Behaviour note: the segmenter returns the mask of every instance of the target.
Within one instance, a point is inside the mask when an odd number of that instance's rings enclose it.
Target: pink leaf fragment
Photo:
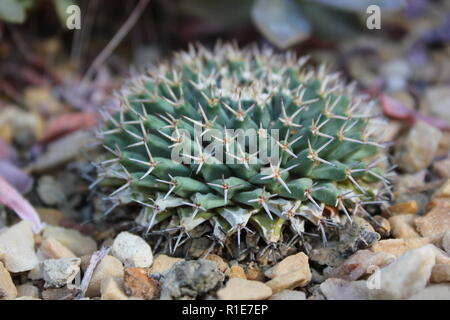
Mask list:
[[[27,200],[12,186],[2,177],[0,177],[0,204],[4,205],[14,211],[21,219],[30,221],[34,232],[39,233],[42,229],[44,225],[40,219],[39,215]]]
[[[443,131],[450,131],[450,124],[438,118],[424,115],[419,112],[412,110],[408,108],[399,101],[395,99],[384,94],[380,94],[379,97],[384,114],[388,117],[396,120],[400,120],[405,121],[412,124],[419,120],[423,121]]]

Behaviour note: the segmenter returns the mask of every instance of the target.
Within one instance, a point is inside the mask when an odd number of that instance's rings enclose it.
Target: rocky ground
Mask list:
[[[370,222],[357,217],[341,231],[340,241],[308,253],[287,250],[283,259],[234,260],[218,251],[209,252],[210,244],[207,239],[196,241],[186,254],[175,257],[144,237],[133,221],[137,213],[129,209],[119,209],[109,214],[110,204],[102,200],[102,195],[88,188],[96,169],[89,163],[96,153],[92,132],[99,118],[96,112],[101,105],[114,103],[111,93],[123,80],[106,67],[102,68],[94,81],[86,85],[76,78],[61,53],[61,43],[54,39],[39,41],[26,55],[26,62],[10,58],[0,68],[3,74],[8,70],[14,70],[13,87],[0,82],[0,299],[37,299],[50,300],[83,299],[121,300],[136,299],[263,299],[303,300],[326,299],[450,299],[450,67],[449,22],[435,19],[433,14],[426,14],[410,23],[397,17],[391,24],[392,29],[372,38],[363,36],[340,42],[331,48],[319,44],[307,49],[314,62],[328,62],[379,102],[379,109],[390,122],[384,140],[393,142],[389,152],[390,161],[397,166],[391,204],[380,207]],[[50,71],[42,66],[39,56],[45,56],[53,63]],[[5,43],[0,43],[0,58],[13,50]],[[33,218],[34,209],[45,224],[42,230]],[[301,46],[292,48],[303,53]]]

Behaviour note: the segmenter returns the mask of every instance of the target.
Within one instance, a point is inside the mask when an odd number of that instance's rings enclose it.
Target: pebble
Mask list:
[[[330,278],[320,284],[320,289],[323,295],[329,300],[367,300],[369,296],[368,292],[369,290],[366,281],[349,281],[342,279]]]
[[[440,141],[439,146],[438,156],[441,157],[447,156],[448,159],[450,156],[450,132],[448,131],[443,131],[443,133]]]
[[[18,293],[16,288],[13,282],[10,274],[6,268],[4,266],[2,262],[0,262],[0,300],[10,300],[16,298],[16,297]]]
[[[409,298],[409,300],[450,300],[450,284],[434,284],[436,285],[431,285]]]
[[[392,234],[395,238],[400,239],[416,238],[421,237],[415,229],[414,222],[417,217],[416,215],[406,214],[402,214],[404,215],[399,215],[389,218],[389,222],[391,226],[392,230]]]
[[[448,86],[436,86],[434,87],[429,87],[426,91],[425,96],[426,106],[431,114],[437,117],[446,121],[450,124],[450,95]]]
[[[434,195],[435,198],[449,198],[450,196],[450,179],[448,179],[437,191]]]
[[[49,288],[41,292],[42,298],[44,300],[69,300],[73,299],[78,292],[77,288],[69,288],[66,286],[62,288]]]
[[[64,214],[59,210],[51,208],[35,208],[38,213],[41,219],[44,223],[57,226],[61,221],[64,217]]]
[[[27,221],[22,221],[6,229],[0,230],[0,253],[1,259],[4,263],[7,270],[11,272],[16,273],[32,270],[39,262],[34,249],[35,242],[31,224]]]
[[[244,270],[241,266],[237,265],[235,265],[231,267],[230,270],[229,278],[239,278],[247,280],[247,277]]]
[[[199,260],[181,261],[176,263],[166,275],[163,282],[161,290],[161,300],[180,299],[194,299],[198,296],[203,296],[215,289],[224,281],[224,274],[218,270],[217,266],[214,262],[203,259],[197,259]]]
[[[444,235],[442,239],[442,247],[445,252],[450,255],[450,231],[447,231]]]
[[[48,259],[43,262],[42,267],[43,277],[45,281],[45,286],[48,288],[60,288],[72,282],[80,271],[80,264],[81,260],[78,258],[64,258],[60,259]]]
[[[274,294],[287,289],[294,289],[298,287],[303,287],[307,285],[310,281],[312,277],[309,267],[307,268],[301,268],[291,272],[285,273],[274,278],[266,283],[272,290]]]
[[[415,221],[416,228],[421,235],[425,237],[430,236],[436,235],[450,230],[450,199],[439,199],[439,202],[437,199],[433,201],[437,203],[425,216],[417,218]]]
[[[109,278],[103,279],[101,283],[101,300],[128,300],[128,298],[125,294],[123,288],[123,279],[110,277]]]
[[[48,259],[49,259],[72,258],[77,256],[72,252],[72,251],[63,245],[57,240],[54,238],[50,237],[48,238],[43,240],[39,249],[38,248],[38,252]]]
[[[26,284],[18,285],[17,288],[17,297],[28,297],[39,298],[39,291],[38,287],[35,286],[30,283]]]
[[[93,140],[92,136],[89,132],[83,131],[76,131],[76,132],[69,134],[58,140],[49,144],[49,145],[45,153],[41,155],[38,159],[27,168],[26,168],[28,172],[39,173],[48,171],[67,162],[77,156],[83,148],[90,144]]]
[[[95,297],[101,295],[101,284],[103,280],[111,277],[118,278],[123,278],[124,274],[124,269],[122,263],[116,258],[110,255],[106,255],[97,265],[95,268],[91,279],[85,294],[88,297]]]
[[[433,173],[439,177],[442,178],[446,179],[450,179],[450,157],[446,157],[448,158],[440,160],[434,162],[432,168]]]
[[[73,252],[76,256],[81,257],[81,256],[91,254],[97,250],[97,245],[95,241],[90,237],[83,235],[78,231],[74,229],[69,229],[61,227],[48,225],[44,228],[43,235],[43,239],[53,238],[60,242],[63,245]]]
[[[396,190],[396,194],[401,195],[416,190],[417,188],[421,188],[425,186],[425,178],[427,174],[427,170],[425,169],[418,172],[410,174],[403,174],[397,176],[394,182],[394,190]]]
[[[334,268],[327,276],[331,278],[337,278],[350,281],[355,281],[368,274],[371,273],[371,269],[374,267],[383,267],[395,260],[395,256],[391,254],[383,252],[372,252],[369,250],[359,250],[346,260],[343,264],[338,267]]]
[[[44,124],[42,119],[38,113],[27,112],[20,108],[12,106],[2,108],[0,115],[0,127],[2,127],[6,124],[10,125],[14,133],[15,140],[21,144],[26,145],[32,141],[38,139],[42,136],[43,132]]]
[[[226,284],[224,288],[220,289],[217,293],[218,298],[221,300],[264,300],[269,298],[272,294],[272,289],[264,283],[258,281],[241,279],[242,278],[231,278]]]
[[[431,276],[430,281],[434,283],[449,282],[450,282],[450,264],[437,264],[433,267]]]
[[[229,275],[230,271],[230,268],[228,264],[219,256],[215,254],[209,254],[204,258],[207,260],[208,260],[212,261],[216,263],[218,267],[218,269],[226,275]]]
[[[418,248],[433,242],[431,238],[410,238],[408,239],[390,239],[382,240],[373,245],[370,250],[374,252],[383,252],[391,254],[397,257],[401,256],[404,253],[410,250]]]
[[[183,259],[174,257],[171,257],[164,254],[160,254],[155,257],[155,258],[151,267],[149,271],[149,274],[156,274],[154,273],[164,274],[168,272],[173,266],[176,263],[180,261],[184,261]]]
[[[292,290],[284,290],[280,292],[271,296],[269,300],[306,300],[306,296],[304,292],[300,291]]]
[[[112,246],[111,250],[111,254],[117,258],[123,263],[126,268],[130,267],[147,268],[151,266],[153,262],[153,256],[152,251],[150,247],[145,240],[140,237],[135,235],[128,232],[121,232],[115,239]]]
[[[148,276],[148,270],[144,268],[126,268],[124,276],[124,287],[125,293],[129,296],[131,296],[145,299],[146,300],[151,300],[155,299],[159,296],[160,290],[160,286],[158,281]]]
[[[389,219],[387,219],[380,215],[373,216],[375,223],[372,223],[372,225],[376,232],[379,233],[382,238],[386,238],[390,236],[391,230],[391,226],[388,220]]]
[[[66,201],[66,196],[63,191],[64,189],[60,182],[55,179],[52,176],[46,175],[40,177],[38,181],[37,192],[41,200],[47,205],[52,206],[60,204]]]
[[[397,203],[389,207],[386,211],[387,211],[389,216],[404,214],[417,214],[419,209],[419,207],[416,201],[415,200],[411,200],[411,201]]]
[[[247,280],[264,281],[264,278],[265,280],[264,274],[261,270],[256,264],[252,263],[246,268],[245,272]]]
[[[442,134],[441,131],[430,125],[422,121],[418,121],[410,130],[404,138],[399,140],[399,142],[396,147],[395,153],[396,163],[398,164],[399,168],[409,173],[413,173],[429,167],[433,160],[438,150],[439,142]]]
[[[269,269],[264,273],[267,278],[273,279],[276,277],[281,276],[285,274],[299,270],[306,274],[310,272],[308,260],[308,256],[302,252],[301,252],[294,255],[288,256],[278,263],[273,267]]]
[[[378,284],[378,288],[374,288],[369,291],[369,298],[376,300],[406,299],[423,290],[427,284],[430,278],[432,269],[435,264],[436,254],[436,247],[433,245],[427,245],[422,247],[408,251],[393,262],[372,275],[368,280]]]
[[[18,297],[13,300],[43,300],[41,299],[36,297],[28,296],[20,296],[22,297]]]
[[[407,61],[399,59],[395,59],[393,60],[387,61],[380,66],[380,72],[386,81],[386,90],[389,92],[404,92],[408,84],[408,80],[411,75],[411,67]]]

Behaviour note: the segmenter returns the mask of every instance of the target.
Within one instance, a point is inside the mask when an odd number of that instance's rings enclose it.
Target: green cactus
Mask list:
[[[382,201],[388,182],[380,165],[383,161],[383,146],[377,142],[372,105],[353,93],[353,86],[345,86],[337,74],[328,74],[323,65],[316,69],[308,67],[306,58],[297,59],[291,52],[283,55],[255,48],[240,49],[233,45],[218,44],[212,51],[200,46],[176,54],[170,63],[164,63],[142,75],[134,78],[119,92],[120,110],[114,114],[105,113],[106,121],[100,132],[108,154],[99,160],[99,178],[95,183],[113,190],[109,197],[117,204],[138,203],[143,206],[139,221],[150,234],[170,233],[172,252],[202,226],[208,230],[207,235],[220,244],[230,241],[236,244],[236,252],[241,252],[241,233],[259,235],[268,246],[280,243],[292,243],[289,239],[304,239],[304,235],[317,235],[326,246],[328,229],[339,227],[345,214],[349,220],[355,214],[371,216],[363,207]],[[241,133],[253,133],[251,139]]]

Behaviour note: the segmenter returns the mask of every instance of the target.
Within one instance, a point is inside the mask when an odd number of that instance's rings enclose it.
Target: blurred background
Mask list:
[[[25,194],[44,219],[81,220],[92,217],[92,206],[85,201],[88,183],[80,183],[80,176],[89,176],[92,170],[84,161],[78,161],[82,147],[89,143],[89,137],[85,133],[96,125],[98,108],[115,104],[112,94],[128,76],[162,59],[170,58],[172,51],[187,48],[189,43],[196,42],[212,47],[218,40],[235,41],[242,46],[249,44],[267,45],[280,52],[290,49],[300,55],[311,54],[311,62],[316,64],[326,62],[350,81],[356,81],[360,90],[378,99],[386,116],[392,119],[391,138],[395,138],[405,126],[422,119],[443,132],[442,143],[450,149],[450,0],[193,0],[138,0],[118,1],[96,0],[0,0],[0,175],[20,193]],[[381,9],[381,29],[370,30],[367,26],[367,7],[373,3]],[[73,4],[80,7],[80,28],[72,30],[67,25],[72,16],[66,9]],[[6,214],[0,206],[0,228]],[[6,204],[2,193],[0,202]]]

